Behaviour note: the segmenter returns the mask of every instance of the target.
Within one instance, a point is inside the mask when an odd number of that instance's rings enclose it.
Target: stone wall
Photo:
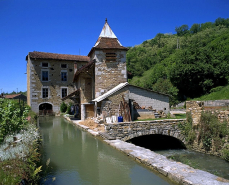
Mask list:
[[[224,139],[224,145],[220,146],[221,149],[215,149],[217,148],[214,142],[214,140],[210,141],[212,142],[211,148],[208,150],[205,149],[203,142],[199,141],[198,142],[199,132],[200,120],[202,111],[207,111],[209,110],[205,110],[205,102],[201,101],[186,101],[186,112],[190,112],[193,120],[193,128],[196,134],[196,138],[193,143],[190,147],[194,150],[200,152],[209,154],[217,156],[221,156],[222,154],[222,150],[225,146],[229,144],[228,141],[228,137],[227,135]],[[227,121],[229,121],[229,111],[223,111],[215,110],[210,112],[215,113],[218,115],[218,119],[222,122],[226,120]]]
[[[127,82],[127,78],[126,59],[126,51],[117,51],[115,50],[111,52],[115,52],[117,56],[116,61],[106,61],[106,55],[105,51],[99,50],[92,55],[91,59],[96,59],[95,68],[95,98],[99,97],[100,96],[121,83]]]
[[[101,102],[101,109],[103,116],[103,118],[114,116],[118,117],[119,115],[119,107],[121,100],[123,103],[123,98],[121,97],[124,97],[125,101],[129,102],[129,92],[127,87],[124,87],[124,88],[116,92]]]
[[[105,124],[105,127],[106,133],[101,135],[104,137],[107,137],[107,139],[118,139],[124,141],[126,141],[136,137],[153,134],[158,134],[170,136],[177,138],[185,144],[185,139],[178,127],[178,123],[182,123],[186,120],[182,119],[168,119],[164,120],[159,120],[147,121],[129,122],[114,124]]]
[[[200,121],[201,113],[203,111],[204,107],[204,103],[201,101],[186,101],[186,112],[190,112],[193,120],[193,126],[198,126]]]

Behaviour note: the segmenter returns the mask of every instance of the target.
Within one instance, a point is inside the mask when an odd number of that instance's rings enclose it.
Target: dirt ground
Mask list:
[[[89,119],[91,118],[88,119],[84,121],[79,122],[79,124],[86,126],[95,131],[100,132],[104,132],[105,130],[104,125],[102,124],[98,124],[93,121],[93,119]]]

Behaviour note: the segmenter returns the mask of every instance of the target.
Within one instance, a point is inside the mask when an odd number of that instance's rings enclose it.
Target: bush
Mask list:
[[[67,106],[67,111],[66,112],[67,114],[71,114],[71,109],[72,103],[70,102]]]
[[[0,99],[0,143],[4,140],[5,136],[9,134],[13,134],[18,132],[28,123],[27,119],[26,119],[28,115],[29,109],[28,107],[18,107],[18,105],[13,101],[8,100],[4,100]]]
[[[225,145],[227,146],[222,150],[222,156],[225,160],[229,162],[229,144]]]
[[[212,88],[210,91],[210,93],[215,92],[217,92],[223,89],[223,86],[217,86],[219,87]]]
[[[64,102],[62,102],[60,107],[60,111],[63,113],[66,112],[67,108],[67,104]]]
[[[223,142],[222,138],[226,136],[228,133],[227,123],[226,121],[222,123],[218,120],[217,114],[215,112],[214,114],[209,111],[205,112],[202,112],[201,115],[200,121],[199,138],[199,142],[202,141],[204,146],[206,150],[208,150],[210,149],[212,145],[212,140],[214,143],[215,149],[218,150],[222,148]]]
[[[194,141],[196,137],[196,134],[192,127],[193,119],[192,121],[191,113],[188,112],[186,115],[187,117],[187,121],[185,123],[181,123],[178,125],[179,127],[182,131],[182,133],[185,137],[185,139],[188,144],[192,144]]]

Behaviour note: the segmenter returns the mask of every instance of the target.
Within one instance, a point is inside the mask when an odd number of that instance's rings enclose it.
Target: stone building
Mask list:
[[[126,53],[128,49],[121,44],[111,29],[106,19],[104,26],[98,39],[87,56],[69,55],[38,52],[30,52],[26,58],[27,64],[28,103],[36,113],[37,112],[49,109],[55,113],[58,113],[60,109],[60,105],[62,101],[70,102],[71,101],[80,105],[80,111],[81,119],[96,116],[101,113],[106,117],[114,116],[120,114],[120,102],[130,105],[133,101],[137,102],[140,106],[151,107],[158,110],[162,110],[168,113],[169,109],[169,97],[165,95],[137,87],[128,84],[126,62]],[[130,112],[133,114],[133,107],[127,106],[131,108]]]
[[[62,101],[61,99],[74,91],[75,91],[75,85],[72,80],[74,75],[74,66],[81,66],[89,62],[89,57],[85,56],[72,55],[62,54],[58,54],[42,52],[38,52],[34,51],[29,53],[26,57],[27,63],[27,103],[31,108],[34,112],[42,114],[43,113],[60,113],[60,105]]]

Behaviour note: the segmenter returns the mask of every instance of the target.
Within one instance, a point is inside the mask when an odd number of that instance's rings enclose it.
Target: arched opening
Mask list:
[[[153,151],[160,150],[178,149],[186,149],[185,145],[178,139],[170,136],[158,134],[154,134],[156,135],[149,135],[141,136],[131,139],[126,142],[129,142],[135,144],[135,145],[143,147],[149,149]]]
[[[39,115],[53,115],[53,108],[52,104],[48,103],[43,103],[39,105]]]

